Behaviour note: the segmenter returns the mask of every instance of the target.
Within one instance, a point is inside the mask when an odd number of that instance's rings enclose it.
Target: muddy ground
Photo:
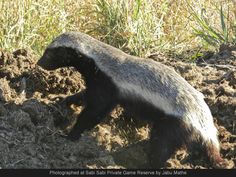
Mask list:
[[[74,142],[70,141],[61,133],[60,129],[66,127],[59,127],[54,124],[59,120],[66,119],[72,121],[81,110],[81,107],[76,107],[72,105],[70,109],[66,109],[60,106],[58,97],[64,97],[80,91],[84,89],[83,81],[79,73],[72,68],[65,68],[50,72],[43,70],[35,65],[37,58],[29,52],[25,50],[18,50],[12,53],[0,50],[0,168],[146,168],[150,165],[146,154],[149,151],[148,142],[150,123],[136,120],[125,114],[122,108],[118,106],[105,120],[90,131],[85,131],[79,141]],[[221,152],[223,157],[227,159],[232,163],[236,164],[236,63],[236,56],[234,52],[222,53],[215,54],[206,60],[201,59],[195,64],[183,62],[160,54],[151,57],[154,59],[173,67],[188,81],[198,90],[204,94],[212,112],[218,129],[222,148]],[[195,156],[190,156],[184,149],[180,149],[166,164],[166,168],[211,168],[204,157],[196,152]]]

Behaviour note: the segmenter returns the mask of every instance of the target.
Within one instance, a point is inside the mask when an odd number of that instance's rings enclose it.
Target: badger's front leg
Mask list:
[[[75,140],[79,138],[81,133],[85,130],[89,130],[91,129],[102,121],[105,116],[109,113],[110,113],[117,103],[116,98],[116,90],[111,83],[110,83],[103,78],[102,79],[97,81],[96,79],[95,79],[88,83],[87,88],[87,89],[84,93],[85,106],[84,108],[78,117],[75,125],[72,130],[68,135],[69,139]]]
[[[101,107],[102,106],[98,104],[96,105],[89,105],[83,109],[83,110],[77,119],[77,121],[71,132],[68,134],[68,138],[72,140],[74,140],[79,139],[81,134],[83,131],[92,129],[95,126],[100,123],[107,113],[109,113],[114,106],[112,104],[108,104],[104,105]]]
[[[70,96],[68,96],[61,101],[61,104],[66,106],[70,106],[70,105],[74,104],[78,106],[80,106],[84,105],[86,100],[84,99],[85,97],[85,90],[82,91],[78,93],[76,93]]]

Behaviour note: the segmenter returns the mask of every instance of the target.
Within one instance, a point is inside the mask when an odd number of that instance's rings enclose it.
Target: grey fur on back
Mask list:
[[[217,135],[217,131],[213,123],[213,119],[209,108],[205,102],[203,95],[194,88],[171,68],[158,62],[153,61],[150,59],[144,59],[129,55],[111,46],[97,40],[85,34],[78,32],[67,32],[56,38],[47,48],[67,47],[75,49],[78,53],[82,54],[90,59],[94,60],[98,68],[110,77],[119,90],[121,97],[135,97],[146,101],[165,112],[167,115],[171,115],[181,119],[200,132],[205,140],[214,143],[218,148],[219,146]]]

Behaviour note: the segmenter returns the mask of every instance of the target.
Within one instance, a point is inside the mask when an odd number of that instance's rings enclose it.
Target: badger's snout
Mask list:
[[[57,66],[53,61],[52,63],[52,59],[49,55],[49,54],[46,53],[38,60],[37,65],[41,67],[46,70],[53,70],[58,68],[55,66]]]
[[[44,60],[46,60],[42,57],[38,60],[37,65],[39,66],[43,68],[44,68]]]

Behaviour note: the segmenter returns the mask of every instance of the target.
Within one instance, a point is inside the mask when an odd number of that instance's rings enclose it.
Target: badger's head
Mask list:
[[[39,60],[37,64],[43,68],[47,70],[53,70],[62,67],[68,67],[73,66],[77,63],[83,58],[79,51],[75,48],[79,46],[79,41],[77,40],[76,39],[73,33],[64,33],[58,37],[48,46],[43,55]]]
[[[39,60],[37,64],[43,68],[44,69],[48,70],[52,70],[63,67],[68,67],[73,66],[77,59],[78,60],[81,55],[77,54],[75,50],[71,48],[67,47],[57,47],[53,48],[47,48],[44,53],[42,57]]]

